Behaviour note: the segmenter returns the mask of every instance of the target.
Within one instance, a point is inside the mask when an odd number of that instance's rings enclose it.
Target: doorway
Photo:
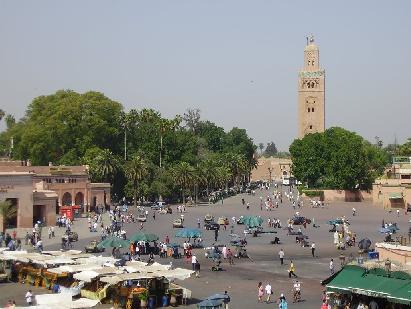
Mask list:
[[[11,207],[10,216],[6,216],[5,224],[6,228],[17,228],[17,224],[18,204],[18,199],[16,198],[7,198],[6,201],[8,201],[11,205]]]
[[[44,224],[48,223],[46,221],[45,205],[33,205],[33,225],[38,222],[44,223]]]

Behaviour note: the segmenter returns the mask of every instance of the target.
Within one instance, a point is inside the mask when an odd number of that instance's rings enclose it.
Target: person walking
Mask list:
[[[265,287],[265,292],[267,296],[266,303],[270,303],[271,301],[271,295],[273,294],[272,289],[272,285],[271,287],[270,283],[267,283]]]
[[[217,242],[218,238],[218,230],[216,230],[218,229],[214,230],[214,234],[215,242]]]
[[[195,272],[196,278],[199,278],[200,276],[200,262],[199,264],[198,259],[195,265]]]
[[[229,261],[230,266],[231,265],[234,265],[233,256],[233,254],[230,248],[229,250],[228,248],[227,253],[227,257]]]
[[[278,253],[280,260],[280,264],[283,265],[284,263],[284,256],[285,254],[283,249],[280,249],[279,253]]]
[[[332,258],[329,264],[330,274],[333,275],[334,273],[334,263]]]
[[[316,246],[314,242],[311,244],[311,250],[312,256],[314,259],[315,255],[315,252]]]
[[[191,258],[192,268],[193,272],[194,271],[196,270],[196,266],[197,260],[196,256],[193,254]]]
[[[279,309],[288,309],[288,305],[286,300],[284,299],[286,298],[280,298],[279,305]]]
[[[259,304],[261,302],[263,302],[264,290],[262,283],[263,282],[259,282],[257,287],[258,291],[257,290],[258,294],[258,300]]]
[[[231,300],[230,296],[229,296],[227,291],[225,291],[224,294],[225,298],[223,300],[224,306],[225,304],[224,309],[228,309],[229,308],[228,304]]]
[[[33,304],[33,297],[32,290],[29,290],[25,295],[26,303],[27,301],[28,306],[32,306]]]
[[[291,277],[292,276],[297,277],[297,275],[295,273],[295,267],[293,261],[291,261],[290,264],[289,271],[288,269],[289,277],[290,279]]]

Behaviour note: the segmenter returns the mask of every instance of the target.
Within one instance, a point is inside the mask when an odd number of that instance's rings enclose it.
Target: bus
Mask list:
[[[290,184],[290,177],[286,176],[283,176],[282,179],[282,185],[284,185],[289,186]]]
[[[293,177],[283,176],[282,179],[282,184],[287,186],[292,185],[300,185],[303,184],[299,181],[297,181],[295,177]]]

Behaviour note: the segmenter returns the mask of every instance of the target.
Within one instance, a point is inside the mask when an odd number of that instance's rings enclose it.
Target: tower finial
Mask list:
[[[310,36],[310,40],[309,38],[310,45],[312,43],[314,43],[314,37],[312,33]]]

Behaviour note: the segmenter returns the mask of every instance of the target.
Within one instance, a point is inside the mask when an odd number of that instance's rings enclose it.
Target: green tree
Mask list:
[[[259,143],[258,148],[259,146],[260,154],[262,156],[264,148],[265,148],[264,143]]]
[[[109,149],[105,149],[99,151],[97,155],[92,159],[91,164],[91,169],[93,170],[93,174],[95,174],[100,181],[107,182],[113,184],[116,175],[120,169],[120,164],[118,159]]]
[[[160,134],[160,140],[159,161],[159,166],[162,167],[162,163],[163,143],[163,138],[166,133],[173,131],[178,127],[181,121],[180,117],[176,116],[175,118],[171,120],[162,118],[157,122],[157,126]]]
[[[399,155],[404,156],[411,156],[411,138],[408,138],[406,142],[403,144],[399,146]]]
[[[194,167],[189,164],[190,163],[184,162],[179,162],[179,163],[173,166],[171,170],[171,173],[174,180],[181,188],[182,196],[182,201],[184,205],[185,203],[185,199],[186,189],[188,189],[190,185],[192,185],[196,176]]]
[[[224,129],[209,121],[200,121],[198,125],[198,135],[205,140],[207,148],[212,152],[220,152],[223,148],[225,141],[226,134],[224,131]]]
[[[267,157],[269,157],[276,156],[278,152],[276,146],[274,142],[269,142],[271,143],[267,143],[267,146],[264,152],[264,156]]]
[[[235,153],[225,153],[224,155],[223,153],[221,164],[228,167],[232,176],[232,182],[233,180],[234,185],[239,186],[242,181],[242,180],[248,174],[251,169],[244,155]]]
[[[131,160],[126,162],[125,167],[125,174],[133,191],[134,203],[135,207],[137,205],[137,201],[139,198],[139,186],[141,181],[148,173],[148,166],[146,162],[142,157],[138,155],[134,155]]]
[[[198,132],[200,121],[201,116],[200,115],[200,110],[197,108],[193,108],[195,109],[187,109],[182,118],[185,123],[185,125],[187,129],[195,134]]]
[[[69,90],[65,91],[58,91],[54,94],[35,98],[27,109],[25,117],[20,121],[20,125],[11,127],[15,141],[14,158],[23,160],[30,159],[34,165],[46,165],[50,162],[61,164],[79,164],[87,149],[94,147],[105,148],[118,152],[121,129],[119,122],[122,106],[118,103],[109,99],[99,92],[88,92],[81,94]]]
[[[228,187],[228,183],[232,177],[232,174],[228,166],[218,166],[217,168],[216,166],[215,172],[216,176],[215,177],[215,185],[221,188],[226,188]]]
[[[208,200],[209,200],[209,194],[210,186],[216,183],[216,170],[217,166],[216,165],[216,161],[212,159],[208,159],[206,160],[201,162],[199,166],[199,173],[201,176],[203,180],[203,182],[206,186],[206,192]]]
[[[381,175],[388,161],[388,154],[384,150],[377,146],[371,144],[355,133],[336,127],[327,129],[324,133],[307,134],[304,138],[295,140],[290,147],[290,151],[293,164],[292,167],[293,172],[297,179],[304,182],[310,187],[325,187],[335,189],[345,189],[349,190],[360,189],[370,189],[375,178]]]
[[[178,115],[171,119],[162,117],[160,113],[152,109],[131,110],[127,113],[123,111],[122,105],[97,92],[90,91],[82,94],[69,90],[60,90],[55,93],[35,98],[29,105],[23,118],[16,122],[10,115],[6,117],[7,130],[0,132],[0,154],[23,160],[30,159],[34,165],[46,165],[50,162],[67,165],[88,164],[91,181],[111,181],[113,198],[120,198],[126,190],[128,196],[142,195],[156,198],[160,195],[173,200],[179,199],[180,191],[176,190],[180,185],[173,180],[172,169],[184,161],[194,169],[192,181],[184,187],[184,194],[194,186],[196,192],[204,192],[229,183],[238,184],[248,178],[251,168],[256,164],[255,153],[257,148],[244,129],[234,128],[227,132],[221,127],[207,120],[201,120],[199,110],[193,109],[187,111],[183,118]],[[138,189],[126,174],[126,167],[130,168],[133,155],[144,153],[144,161],[147,167],[147,173],[137,184]],[[202,173],[203,162],[212,161],[216,175],[220,170],[229,171],[222,177],[212,176],[209,168],[206,174]],[[131,160],[124,160],[126,151]]]
[[[5,118],[5,119],[7,130],[9,130],[15,125],[16,121],[14,116],[10,114],[7,114]]]
[[[15,208],[10,201],[1,201],[0,204],[0,216],[2,217],[3,223],[3,228],[2,230],[3,234],[5,233],[6,229],[6,225],[8,221],[16,216],[17,212],[16,206]]]

